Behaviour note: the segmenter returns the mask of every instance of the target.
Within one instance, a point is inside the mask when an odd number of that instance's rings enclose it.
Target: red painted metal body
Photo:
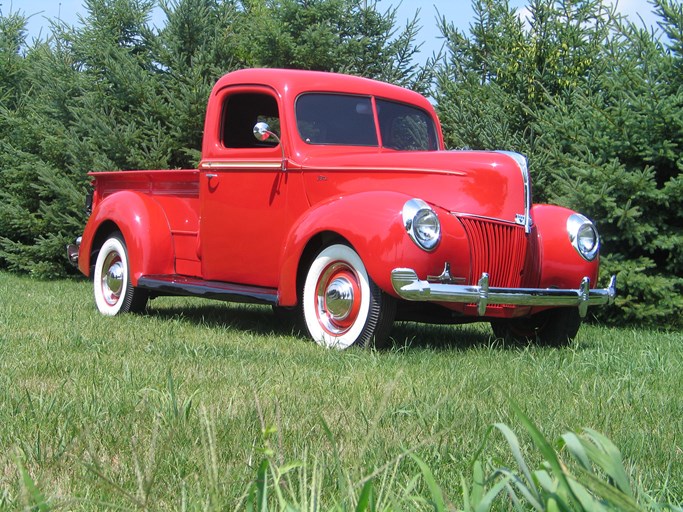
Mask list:
[[[421,279],[440,274],[447,262],[457,282],[476,283],[483,271],[491,275],[491,286],[510,287],[576,288],[584,275],[596,279],[599,260],[586,261],[572,248],[565,227],[571,211],[553,206],[533,205],[527,233],[524,223],[528,190],[518,164],[509,155],[495,152],[445,151],[440,126],[432,105],[422,95],[391,85],[344,75],[283,70],[243,70],[226,75],[217,82],[210,97],[206,115],[202,159],[197,170],[92,173],[95,189],[92,214],[80,245],[79,269],[89,276],[99,245],[113,228],[122,232],[129,251],[133,287],[142,276],[172,275],[275,289],[279,306],[292,306],[297,304],[302,267],[312,247],[319,247],[325,240],[342,239],[356,249],[373,281],[386,293],[396,296],[391,283],[391,271],[399,266],[413,268]],[[297,101],[303,94],[321,92],[370,98],[375,120],[381,113],[376,103],[381,100],[416,106],[434,121],[434,149],[424,151],[399,151],[385,147],[313,144],[303,136],[297,122]],[[225,115],[232,97],[243,101],[264,96],[277,108],[280,144],[270,146],[239,147],[226,132]],[[433,252],[422,250],[408,236],[401,217],[402,206],[413,197],[427,201],[440,218],[443,236]],[[488,306],[487,317],[509,317],[530,314],[531,306]],[[477,316],[476,306],[448,302],[442,306],[463,315]]]

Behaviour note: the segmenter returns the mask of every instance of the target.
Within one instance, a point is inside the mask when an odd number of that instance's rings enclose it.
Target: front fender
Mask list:
[[[155,274],[174,274],[174,253],[170,226],[164,210],[151,196],[137,192],[124,190],[110,195],[97,204],[85,228],[79,252],[79,270],[89,277],[94,243],[104,241],[100,238],[110,233],[102,233],[114,225],[122,234],[126,243],[131,270],[131,282],[135,287],[140,276]]]
[[[437,275],[441,272],[454,239],[465,239],[462,230],[447,212],[434,207],[442,223],[442,241],[433,252],[427,252],[417,247],[408,236],[403,225],[402,210],[405,203],[413,197],[402,193],[383,191],[372,191],[341,197],[319,204],[305,212],[293,225],[288,235],[280,257],[279,301],[282,306],[291,306],[297,303],[297,273],[300,261],[310,240],[322,233],[333,233],[347,240],[360,256],[370,277],[385,292],[396,296],[391,281],[391,271],[396,267],[409,266],[422,275]],[[464,254],[462,265],[468,265]]]
[[[569,209],[552,205],[533,205],[531,213],[537,232],[538,259],[539,265],[538,271],[539,281],[538,286],[545,288],[555,287],[560,288],[578,288],[583,277],[588,276],[591,281],[591,288],[596,288],[599,265],[599,255],[593,261],[587,261],[575,250],[570,241],[567,231],[567,219],[575,212]]]

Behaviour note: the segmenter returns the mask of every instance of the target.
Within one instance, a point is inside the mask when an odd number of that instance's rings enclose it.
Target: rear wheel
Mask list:
[[[490,323],[496,337],[514,343],[526,343],[535,342],[541,345],[550,346],[560,346],[568,344],[573,340],[577,333],[582,321],[577,308],[555,308],[538,313],[530,317],[500,320],[495,320]]]
[[[368,275],[361,258],[350,246],[336,243],[321,250],[311,264],[308,271],[303,289],[302,306],[304,322],[311,337],[320,345],[342,349],[352,346],[364,346],[369,343],[380,346],[386,341],[394,320],[396,309],[396,302],[394,298],[382,292]]]
[[[93,283],[95,300],[98,309],[103,315],[111,316],[127,312],[141,312],[146,308],[148,297],[147,291],[134,288],[131,283],[130,273],[130,267],[126,245],[121,233],[116,232],[109,237],[101,247],[96,260]]]

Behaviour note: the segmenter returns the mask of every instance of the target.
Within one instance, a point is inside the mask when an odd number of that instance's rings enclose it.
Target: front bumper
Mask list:
[[[607,289],[590,289],[590,279],[584,276],[578,289],[530,288],[511,288],[489,287],[489,274],[483,273],[477,285],[461,285],[442,283],[434,283],[419,279],[415,271],[407,268],[397,268],[391,272],[392,284],[396,293],[403,299],[411,301],[448,302],[476,304],[479,316],[485,315],[487,304],[499,304],[529,306],[577,306],[581,317],[585,317],[588,306],[612,304],[616,296],[616,276],[612,276]]]

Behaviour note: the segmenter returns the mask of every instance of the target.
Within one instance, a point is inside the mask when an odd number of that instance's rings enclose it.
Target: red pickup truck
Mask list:
[[[439,323],[490,322],[497,337],[561,345],[574,337],[588,306],[611,303],[615,296],[615,277],[605,289],[592,288],[598,274],[599,240],[595,225],[583,215],[557,206],[533,204],[526,158],[513,152],[445,151],[440,124],[430,101],[415,92],[373,80],[331,73],[255,68],[226,74],[214,85],[207,107],[201,162],[198,169],[91,173],[95,186],[89,202],[91,213],[82,237],[66,249],[82,273],[93,278],[96,306],[105,315],[145,310],[148,299],[163,295],[188,295],[269,305],[298,316],[312,338],[321,345],[342,348],[386,341],[394,319]]]

